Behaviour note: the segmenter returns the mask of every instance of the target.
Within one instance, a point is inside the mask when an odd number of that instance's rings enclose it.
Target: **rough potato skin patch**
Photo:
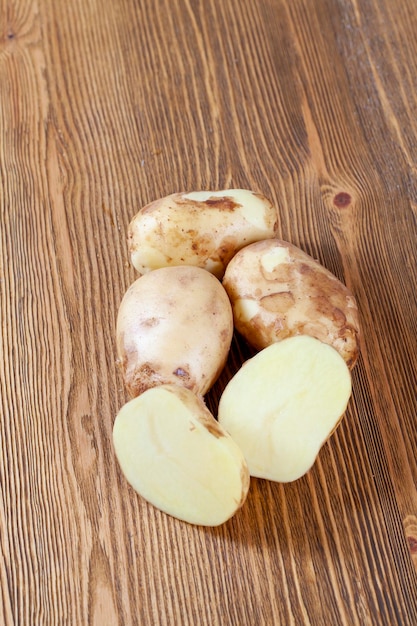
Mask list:
[[[295,301],[294,297],[291,291],[282,291],[268,295],[261,298],[261,302],[265,310],[283,315],[294,305]]]
[[[130,372],[126,368],[127,360],[125,362],[123,370],[126,381],[126,385],[128,392],[131,397],[134,397],[139,395],[148,389],[158,386],[164,382],[164,380],[158,373],[158,363],[153,366],[149,363],[145,363],[139,367]]]

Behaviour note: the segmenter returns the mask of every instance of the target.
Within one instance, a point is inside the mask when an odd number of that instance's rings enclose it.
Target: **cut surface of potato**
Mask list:
[[[133,266],[142,274],[161,267],[177,265],[190,265],[202,267],[221,279],[227,264],[237,250],[251,242],[275,236],[277,225],[277,210],[266,197],[260,194],[245,189],[231,189],[218,191],[198,191],[187,193],[176,193],[155,201],[142,208],[132,220],[128,229],[129,252]]]
[[[114,423],[113,438],[116,455],[126,478],[136,492],[159,509],[181,520],[194,524],[208,526],[220,525],[232,517],[245,501],[249,486],[249,474],[242,452],[228,434],[222,429],[201,400],[188,390],[172,385],[166,385],[148,390],[122,407]]]
[[[174,383],[190,389],[197,394],[204,395],[214,383],[224,366],[229,352],[233,334],[233,319],[230,301],[219,280],[207,271],[196,267],[180,266],[159,269],[142,276],[135,281],[126,292],[119,307],[116,331],[116,340],[118,360],[121,366],[126,386],[131,396],[136,396],[151,387],[166,383]]]
[[[273,343],[294,335],[309,335],[333,346],[342,356],[350,368],[354,367],[359,354],[359,340],[360,332],[358,310],[355,299],[346,286],[329,271],[311,257],[292,244],[275,238],[264,241],[256,242],[240,250],[230,262],[224,276],[223,283],[232,303],[235,327],[242,336],[254,347],[259,350]]]
[[[351,393],[351,375],[346,363],[334,348],[308,336],[298,336],[283,340],[264,349],[244,364],[227,385],[221,397],[218,412],[219,423],[232,437],[244,453],[251,475],[280,482],[294,481],[304,475],[312,466],[320,449],[335,429],[345,412]]]

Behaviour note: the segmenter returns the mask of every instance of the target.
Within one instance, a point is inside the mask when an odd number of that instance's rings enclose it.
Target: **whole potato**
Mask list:
[[[140,277],[129,287],[122,300],[117,316],[116,338],[118,359],[122,369],[126,386],[131,396],[137,396],[147,389],[166,383],[176,384],[192,390],[196,394],[204,395],[215,381],[223,368],[227,358],[233,334],[233,319],[230,301],[219,280],[202,268],[186,266],[159,268]]]
[[[296,335],[309,335],[335,347],[351,369],[359,356],[359,339],[360,331],[357,304],[352,294],[333,274],[304,252],[290,243],[276,239],[271,239],[252,244],[240,250],[230,262],[224,276],[223,283],[232,303],[235,327],[253,347],[259,350],[288,337]]]
[[[203,268],[221,278],[229,261],[240,248],[253,242],[275,236],[277,228],[277,211],[270,201],[261,194],[241,189],[218,191],[200,191],[188,193],[176,193],[155,201],[142,208],[132,220],[128,229],[128,242],[131,261],[134,267],[142,274],[161,267],[180,265],[191,265]]]

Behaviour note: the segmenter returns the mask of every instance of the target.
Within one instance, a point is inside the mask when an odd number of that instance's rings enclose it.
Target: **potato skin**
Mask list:
[[[218,278],[222,278],[226,266],[237,250],[253,242],[276,236],[278,222],[276,209],[264,195],[247,190],[232,189],[220,191],[204,191],[176,193],[157,200],[142,208],[132,220],[128,228],[128,244],[131,261],[134,267],[142,274],[161,267],[179,265],[193,265],[208,270]]]
[[[223,284],[232,303],[235,328],[257,351],[288,337],[298,335],[310,335],[334,347],[343,357],[351,370],[358,359],[360,332],[358,310],[355,299],[348,289],[329,271],[311,257],[294,245],[277,238],[249,245],[236,254],[229,264],[224,275]]]
[[[230,301],[219,280],[205,270],[195,267],[179,266],[155,270],[138,278],[127,290],[119,307],[116,330],[116,340],[118,360],[122,370],[126,387],[132,397],[137,396],[147,389],[163,384],[175,384],[191,390],[198,395],[204,395],[216,380],[225,364],[233,335],[233,319]]]

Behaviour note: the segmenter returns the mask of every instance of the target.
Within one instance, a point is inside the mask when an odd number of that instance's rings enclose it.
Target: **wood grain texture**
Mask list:
[[[413,0],[261,0],[159,0],[117,1],[0,0],[0,298],[1,332],[0,389],[0,622],[6,626],[99,625],[217,626],[325,624],[411,626],[417,624],[417,378],[417,42],[417,6]],[[280,236],[302,247],[347,283],[358,299],[363,327],[362,356],[354,372],[354,393],[346,417],[307,476],[286,486],[253,479],[247,503],[231,521],[214,530],[192,527],[161,514],[133,493],[118,468],[111,443],[112,420],[127,397],[115,360],[114,330],[118,306],[135,273],[127,261],[126,228],[134,213],[149,201],[176,191],[244,186],[264,193],[279,206]],[[236,338],[227,368],[206,401],[214,412],[224,383],[251,352]]]

